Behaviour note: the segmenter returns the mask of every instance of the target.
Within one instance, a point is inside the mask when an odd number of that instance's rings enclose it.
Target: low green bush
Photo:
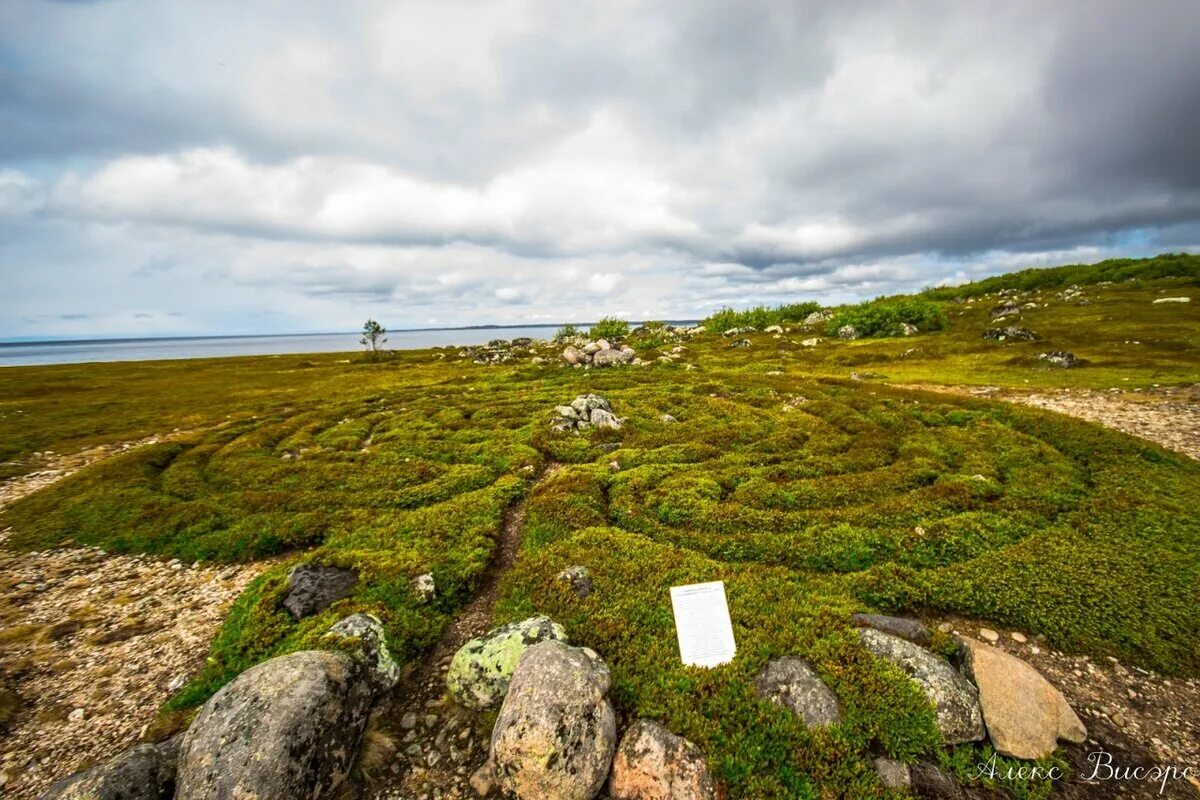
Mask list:
[[[593,340],[605,339],[611,341],[621,341],[629,335],[630,329],[629,323],[622,319],[614,317],[603,317],[591,326],[588,332],[589,338]]]
[[[815,302],[803,302],[772,307],[760,306],[739,311],[728,307],[719,310],[700,323],[710,332],[719,333],[735,328],[751,327],[761,331],[768,326],[800,322],[811,313],[821,310],[822,306]]]
[[[838,309],[827,324],[827,334],[835,337],[842,326],[853,326],[863,337],[884,337],[901,335],[903,324],[916,326],[921,332],[937,331],[945,328],[946,318],[939,305],[931,301],[914,298],[881,298],[876,300]]]

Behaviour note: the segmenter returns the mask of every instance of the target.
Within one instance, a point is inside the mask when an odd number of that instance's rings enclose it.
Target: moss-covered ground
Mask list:
[[[982,339],[1004,284],[925,294],[945,314],[945,329],[909,337],[832,341],[823,329],[749,334],[749,348],[709,332],[688,340],[674,363],[652,360],[677,344],[660,336],[633,345],[651,365],[587,371],[529,361],[482,367],[452,349],[407,352],[377,363],[326,355],[8,369],[0,372],[0,458],[10,476],[33,468],[31,453],[181,430],[170,440],[112,458],[21,501],[0,516],[13,546],[37,550],[71,542],[204,561],[279,560],[237,601],[204,672],[171,701],[172,709],[192,708],[239,671],[268,656],[311,644],[334,618],[358,608],[381,616],[398,659],[410,660],[434,642],[446,620],[468,601],[490,560],[506,508],[527,497],[524,553],[504,582],[496,622],[547,612],[610,662],[619,713],[653,717],[701,745],[734,797],[885,796],[869,764],[873,753],[908,759],[940,750],[931,711],[910,681],[859,647],[847,620],[854,610],[946,610],[1045,635],[1057,648],[1106,655],[1171,674],[1200,675],[1200,463],[1133,438],[1043,411],[889,387],[890,382],[1056,387],[1127,388],[1200,382],[1200,304],[1153,304],[1156,298],[1197,293],[1197,263],[1185,260],[1167,274],[1103,284],[1072,274],[1081,289],[1022,283],[1021,313],[1002,322],[1034,329],[1038,342],[996,342]],[[679,666],[668,592],[671,585],[724,579],[739,649],[733,664],[707,671]],[[816,733],[752,695],[751,680],[767,659],[784,653],[808,657],[844,703],[844,722]],[[356,595],[299,624],[278,607],[287,568],[305,559],[356,567],[362,577]],[[558,434],[548,430],[552,407],[589,390],[604,395],[627,423],[621,431]],[[554,577],[573,563],[590,568],[596,592],[581,601]],[[409,582],[431,570],[442,593],[433,604],[421,604]],[[1085,361],[1076,369],[1046,368],[1036,355],[1066,349]],[[550,459],[567,465],[550,478],[536,480]],[[1045,787],[1011,787],[1020,795],[1038,795]]]

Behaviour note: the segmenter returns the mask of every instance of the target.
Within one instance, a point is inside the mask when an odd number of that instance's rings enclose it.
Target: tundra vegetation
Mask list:
[[[671,362],[656,359],[674,346],[656,326],[622,336],[648,364],[586,370],[560,366],[550,345],[537,350],[548,361],[477,366],[456,348],[401,352],[386,362],[322,355],[17,368],[0,371],[0,460],[8,477],[37,468],[32,453],[170,433],[164,440],[101,462],[17,503],[0,516],[12,547],[38,550],[73,543],[208,562],[276,559],[233,607],[205,669],[168,702],[164,718],[177,723],[237,673],[269,657],[309,646],[337,619],[357,610],[380,616],[397,661],[412,662],[472,596],[489,565],[507,509],[527,499],[522,553],[503,581],[497,624],[544,613],[564,625],[572,641],[598,650],[613,670],[613,702],[622,718],[649,717],[698,744],[733,798],[887,797],[870,763],[874,754],[909,760],[931,752],[964,777],[983,756],[978,746],[942,747],[924,695],[897,669],[867,654],[848,621],[855,611],[954,612],[1043,635],[1058,649],[1120,659],[1171,675],[1200,675],[1200,464],[1141,440],[1040,410],[891,386],[916,383],[1129,389],[1200,382],[1200,303],[1155,304],[1153,300],[1200,291],[1200,257],[1168,257],[1035,271],[841,309],[811,330],[797,326],[816,306],[718,312]],[[706,671],[679,665],[668,587],[724,579],[739,650],[733,664]],[[752,679],[768,660],[785,654],[806,657],[843,703],[843,722],[816,731],[753,693]],[[355,593],[318,615],[297,621],[280,607],[288,568],[303,561],[357,569]],[[605,396],[625,422],[621,430],[550,431],[553,407],[589,391]],[[898,320],[918,326],[918,335],[801,344],[840,320],[885,332]],[[988,341],[995,305],[1020,304],[1008,321],[1037,331],[1036,341]],[[733,350],[717,330],[764,323],[791,327],[784,334],[748,333],[750,345]],[[587,567],[595,587],[585,599],[554,578],[572,564]],[[1083,366],[1054,370],[1037,356],[1049,350],[1074,352]],[[438,596],[424,601],[411,582],[432,572]],[[1044,796],[1045,783],[1009,781],[1017,796]]]

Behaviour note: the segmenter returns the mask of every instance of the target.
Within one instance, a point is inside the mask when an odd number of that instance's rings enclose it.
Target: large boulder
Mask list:
[[[358,576],[356,570],[328,565],[309,563],[294,566],[287,575],[288,591],[282,602],[283,607],[297,620],[323,611],[334,603],[350,596],[357,584]]]
[[[522,800],[593,800],[608,775],[616,742],[615,713],[605,696],[611,684],[610,673],[600,658],[590,651],[552,640],[531,646],[521,657],[492,733],[490,754],[501,791]]]
[[[842,718],[836,697],[807,661],[801,658],[788,656],[771,660],[755,678],[754,685],[760,696],[785,707],[802,717],[807,727],[820,727],[836,724]]]
[[[988,733],[997,753],[1022,759],[1037,759],[1052,752],[1060,739],[1079,744],[1087,739],[1086,729],[1063,695],[1034,668],[1017,657],[963,635],[961,639],[966,651],[965,669],[978,688],[981,708]]]
[[[858,627],[872,628],[906,640],[923,647],[927,647],[931,642],[931,631],[920,621],[908,618],[868,613],[854,613],[851,621]]]
[[[499,627],[481,637],[470,640],[458,650],[451,662],[446,679],[449,692],[460,705],[477,710],[494,708],[500,705],[508,691],[517,663],[528,648],[540,642],[551,640],[567,641],[564,628],[543,615]]]
[[[857,328],[851,325],[844,325],[838,328],[837,333],[838,338],[845,340],[855,340],[860,338],[860,333]]]
[[[635,356],[633,350],[620,350],[613,348],[608,349],[603,349],[595,353],[592,362],[594,366],[599,367],[615,366],[631,362]]]
[[[658,723],[643,719],[636,722],[628,729],[622,738],[614,759],[608,788],[611,800],[715,800],[716,794],[714,782],[703,757],[696,745],[674,734]]]
[[[105,763],[55,782],[40,796],[39,800],[168,800],[174,796],[179,745],[178,738],[163,743],[139,745]]]
[[[985,731],[976,688],[944,659],[925,649],[898,637],[869,628],[860,628],[857,632],[866,648],[877,656],[895,663],[920,685],[935,709],[937,725],[947,744],[956,744],[984,739]]]
[[[345,654],[320,651],[300,651],[266,661],[241,674],[204,704],[182,741],[178,772],[176,800],[290,800],[301,797],[312,800],[330,796],[347,775],[356,754],[372,702],[374,686],[363,676],[363,666]]]
[[[574,346],[567,346],[562,352],[561,357],[565,363],[573,366],[581,363],[586,360],[586,355]]]

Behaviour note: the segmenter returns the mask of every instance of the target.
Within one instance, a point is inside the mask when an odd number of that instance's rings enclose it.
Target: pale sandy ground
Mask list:
[[[170,687],[198,669],[229,606],[259,570],[259,566],[201,567],[155,558],[110,555],[91,547],[38,553],[17,553],[0,549],[0,685],[20,696],[21,708],[12,727],[0,735],[0,797],[34,798],[53,780],[110,757],[135,743],[172,691]],[[38,471],[0,486],[0,508],[88,464],[141,443],[131,443],[69,455],[43,454]],[[0,532],[1,549],[8,533]]]

